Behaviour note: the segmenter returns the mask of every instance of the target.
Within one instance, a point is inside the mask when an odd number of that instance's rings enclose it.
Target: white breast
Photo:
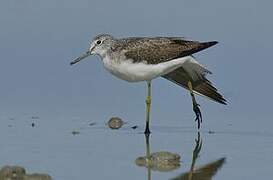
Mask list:
[[[120,61],[116,61],[106,56],[103,60],[104,67],[111,73],[115,76],[126,81],[133,82],[146,81],[150,81],[153,79],[166,74],[182,66],[185,61],[189,60],[190,56],[185,57],[176,59],[166,62],[158,64],[154,64],[138,63],[133,63],[132,61],[128,60]]]

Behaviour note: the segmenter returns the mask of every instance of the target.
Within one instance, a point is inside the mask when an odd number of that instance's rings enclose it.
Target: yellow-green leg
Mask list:
[[[150,116],[151,100],[151,81],[148,81],[147,83],[148,93],[147,91],[146,104],[146,125],[145,132],[143,133],[147,134],[150,134],[149,124],[150,120]]]
[[[191,95],[193,106],[193,111],[195,112],[196,116],[195,121],[199,122],[198,123],[198,129],[200,129],[200,125],[202,122],[202,116],[199,106],[200,106],[196,101],[193,90],[193,87],[191,81],[188,82],[188,87]]]

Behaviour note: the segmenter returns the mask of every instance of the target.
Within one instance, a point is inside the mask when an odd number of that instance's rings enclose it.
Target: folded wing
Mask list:
[[[133,38],[121,39],[116,48],[117,49],[124,52],[126,59],[130,59],[134,62],[141,62],[145,61],[148,64],[156,64],[191,55],[218,43],[216,41],[206,42],[191,41],[185,40],[181,38],[169,37],[157,37],[153,38]]]
[[[226,100],[224,98],[206,77],[207,74],[211,74],[212,73],[205,68],[205,67],[200,64],[192,57],[191,59],[185,62],[183,66],[163,76],[165,78],[178,85],[187,89],[188,89],[188,82],[191,81],[193,86],[193,89],[196,94],[202,95],[214,101],[222,104],[226,104]]]

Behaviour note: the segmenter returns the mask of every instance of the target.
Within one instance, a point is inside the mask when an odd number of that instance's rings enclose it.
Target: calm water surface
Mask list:
[[[226,130],[212,129],[208,130],[202,129],[199,136],[195,128],[191,128],[191,126],[152,126],[152,133],[148,139],[142,134],[143,128],[141,125],[135,130],[130,127],[137,124],[129,121],[120,130],[112,130],[107,127],[103,121],[94,123],[94,121],[81,120],[80,118],[70,119],[59,119],[57,120],[64,123],[53,124],[57,119],[47,119],[42,117],[34,119],[30,117],[13,117],[15,118],[2,117],[1,122],[3,122],[0,131],[0,135],[1,147],[0,151],[1,167],[7,165],[19,165],[25,167],[28,172],[32,173],[36,172],[49,174],[54,179],[63,179],[67,180],[84,179],[160,179],[187,179],[193,171],[193,179],[200,179],[200,177],[213,177],[213,179],[259,179],[259,177],[265,177],[270,176],[272,167],[273,135],[269,133],[256,131],[237,131],[227,130],[231,127],[226,127]],[[141,156],[145,156],[149,147],[150,153],[164,151],[181,155],[180,166],[171,170],[165,169],[148,168],[136,165],[135,160]],[[175,123],[182,123],[179,121],[169,120],[170,124]],[[75,134],[73,136],[72,132],[80,132]],[[189,125],[194,122],[188,121]]]

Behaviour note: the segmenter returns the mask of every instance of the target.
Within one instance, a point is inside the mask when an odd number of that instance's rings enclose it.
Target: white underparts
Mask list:
[[[162,63],[158,64],[149,64],[141,62],[142,63],[132,63],[132,61],[128,60],[120,61],[118,62],[113,60],[108,57],[103,58],[103,63],[105,68],[111,73],[115,76],[123,80],[131,82],[147,81],[151,81],[151,80],[163,75],[167,74],[172,71],[182,66],[188,73],[193,75],[194,76],[198,73],[204,73],[205,68],[197,62],[194,58],[190,56],[180,58],[176,59]]]

